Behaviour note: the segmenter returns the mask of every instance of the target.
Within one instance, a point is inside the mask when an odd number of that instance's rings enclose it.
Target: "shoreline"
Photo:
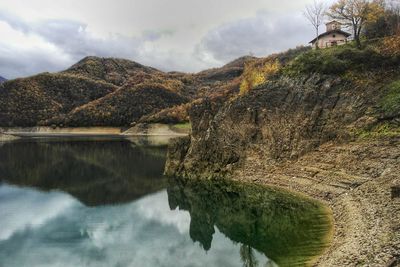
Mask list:
[[[400,196],[393,196],[392,188],[400,185],[398,174],[400,170],[400,140],[377,140],[369,142],[354,142],[338,145],[333,143],[322,145],[317,151],[307,154],[295,161],[271,164],[262,157],[258,150],[249,152],[244,165],[228,176],[233,180],[280,188],[320,201],[332,210],[333,224],[331,241],[324,253],[316,258],[312,266],[381,266],[385,267],[400,266]],[[369,153],[375,156],[374,160],[364,159],[359,155]]]
[[[330,225],[330,229],[323,238],[327,246],[323,249],[323,253],[315,256],[308,261],[309,266],[319,266],[318,263],[320,259],[328,250],[331,247],[334,236],[335,228],[335,223],[333,211],[332,206],[325,201],[321,199],[308,195],[307,193],[291,189],[287,187],[275,185],[275,184],[264,183],[259,181],[253,181],[245,180],[238,178],[229,178],[226,180],[231,180],[238,183],[245,184],[260,186],[261,187],[283,192],[284,193],[288,194],[313,202],[317,202],[320,207],[324,211],[325,215],[329,218]]]
[[[64,128],[56,127],[56,128],[47,126],[21,127],[0,127],[0,134],[22,138],[27,137],[29,138],[34,137],[109,137],[119,137],[123,138],[136,137],[159,136],[174,136],[178,137],[185,136],[189,134],[190,129],[180,129],[174,125],[162,124],[141,124],[131,128],[115,127],[62,127]]]

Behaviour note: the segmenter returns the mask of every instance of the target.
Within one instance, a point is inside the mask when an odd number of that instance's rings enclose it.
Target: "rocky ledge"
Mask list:
[[[360,79],[348,79],[336,76],[322,75],[299,76],[295,78],[282,76],[264,84],[246,94],[226,102],[211,101],[205,100],[193,106],[189,112],[192,128],[191,136],[176,140],[170,145],[165,174],[192,178],[210,178],[227,177],[232,179],[276,186],[301,192],[326,203],[333,211],[335,228],[332,244],[318,260],[316,266],[399,266],[400,262],[400,133],[399,126],[400,110],[388,108],[387,96],[393,93],[391,84],[398,82],[398,73],[382,76],[367,73]]]

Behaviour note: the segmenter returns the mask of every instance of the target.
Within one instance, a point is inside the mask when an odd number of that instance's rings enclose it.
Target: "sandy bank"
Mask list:
[[[0,133],[10,136],[25,137],[62,137],[85,136],[113,136],[117,137],[119,136],[123,137],[136,136],[183,136],[188,134],[189,130],[188,128],[180,128],[179,126],[162,124],[138,124],[137,126],[127,129],[128,128],[112,127],[81,127],[71,128],[67,127],[63,128],[57,127],[56,128],[50,127],[22,127],[4,128],[0,128]]]
[[[141,123],[134,126],[123,132],[123,135],[145,135],[166,136],[170,136],[174,135],[179,136],[185,136],[189,134],[190,130],[190,125],[181,125],[184,127],[180,127],[180,125],[158,124],[160,123],[149,124],[145,124]]]
[[[0,132],[11,135],[23,137],[40,136],[62,136],[85,135],[118,135],[122,133],[123,129],[115,127],[87,127],[67,128],[69,127],[64,128],[40,127],[14,127],[12,128],[0,128]]]
[[[2,134],[0,132],[0,142],[5,142],[12,141],[18,139],[18,137],[12,135]]]

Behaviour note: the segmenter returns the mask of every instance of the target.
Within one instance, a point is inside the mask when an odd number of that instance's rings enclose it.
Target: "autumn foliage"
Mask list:
[[[242,77],[242,81],[240,85],[240,94],[244,94],[255,87],[266,82],[271,76],[277,73],[280,68],[280,64],[279,60],[274,57],[270,57],[272,58],[261,59],[250,62],[245,65],[245,69]]]
[[[383,39],[382,43],[379,47],[380,52],[384,55],[389,56],[395,56],[400,57],[400,35],[394,35],[396,36],[387,37]]]

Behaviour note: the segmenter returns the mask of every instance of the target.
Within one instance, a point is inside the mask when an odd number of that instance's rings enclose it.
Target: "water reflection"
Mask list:
[[[193,241],[198,241],[206,251],[212,249],[213,236],[215,232],[215,227],[233,241],[241,244],[240,255],[244,266],[265,266],[254,257],[254,249],[264,254],[278,264],[282,266],[303,266],[309,264],[313,257],[320,254],[327,244],[326,237],[331,225],[327,211],[318,203],[275,190],[262,188],[255,186],[213,181],[185,181],[177,178],[169,180],[168,195],[170,207],[189,211],[191,219],[189,232]]]
[[[36,140],[25,140],[2,144],[0,148],[0,181],[23,186],[29,186],[47,190],[55,189],[64,191],[69,193],[87,205],[91,206],[129,202],[147,194],[161,190],[165,187],[165,180],[162,176],[165,160],[165,147],[148,147],[138,146],[131,142],[124,140],[109,140],[99,139],[95,141],[84,139],[38,139]]]
[[[25,266],[142,266],[164,266],[168,267],[191,266],[243,266],[247,267],[264,266],[304,266],[326,246],[325,237],[330,225],[326,212],[317,203],[283,193],[253,186],[222,182],[191,182],[176,178],[166,179],[162,176],[165,160],[165,147],[154,147],[154,142],[138,140],[72,139],[40,139],[36,140],[22,140],[3,144],[0,148],[0,266],[14,267]]]

